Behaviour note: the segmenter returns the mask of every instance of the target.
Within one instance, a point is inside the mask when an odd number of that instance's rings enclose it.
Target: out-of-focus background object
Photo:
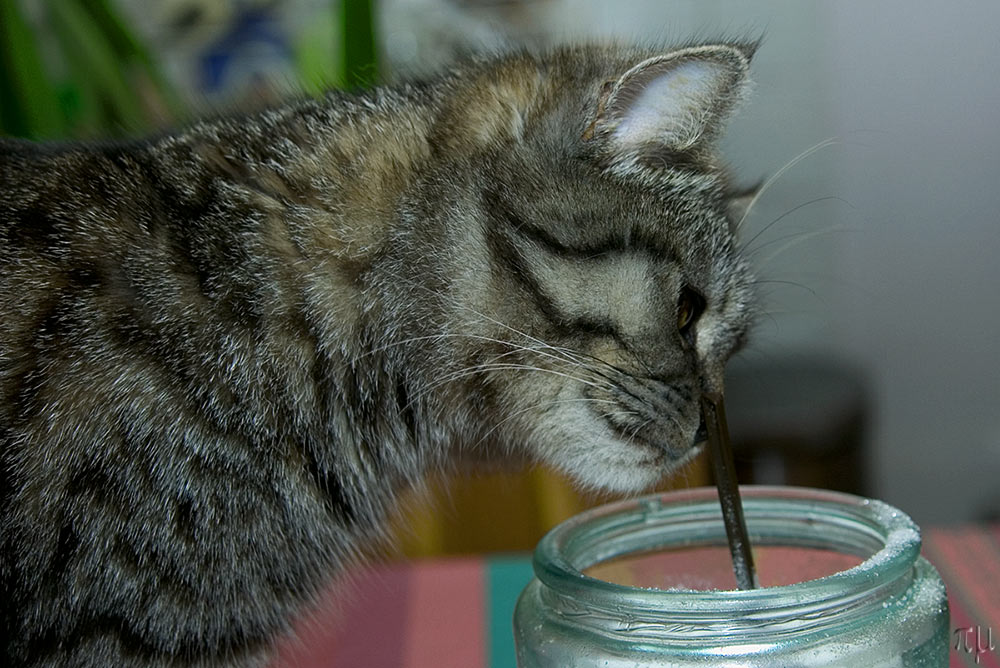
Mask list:
[[[863,374],[849,364],[830,356],[774,357],[764,362],[736,361],[727,373],[728,413],[739,480],[758,484],[789,485],[831,489],[867,496],[871,494],[867,461],[867,429],[871,411],[870,392]]]
[[[673,43],[721,37],[766,37],[754,60],[755,93],[722,139],[725,156],[746,184],[773,176],[740,232],[759,277],[763,312],[752,345],[732,364],[727,404],[743,476],[757,481],[815,485],[864,492],[903,508],[920,524],[973,520],[1000,515],[1000,350],[995,332],[1000,331],[1000,226],[995,221],[1000,202],[1000,89],[994,83],[1000,48],[993,29],[1000,19],[1000,4],[986,0],[947,5],[928,0],[824,3],[783,0],[701,2],[697,0],[389,0],[377,1],[275,0],[0,0],[0,127],[6,133],[45,138],[120,134],[180,122],[199,113],[269,104],[290,94],[318,94],[329,86],[352,86],[440,69],[455,57],[484,50],[585,39]],[[408,554],[527,548],[554,521],[608,497],[582,497],[549,471],[461,479],[431,501],[435,513],[408,513],[402,524]],[[677,480],[681,486],[709,481],[701,463]]]
[[[1,0],[0,7],[0,129],[7,134],[41,138],[96,135],[114,128],[146,128],[162,124],[178,114],[179,106],[148,49],[122,18],[117,8],[107,0],[72,0],[25,3]]]

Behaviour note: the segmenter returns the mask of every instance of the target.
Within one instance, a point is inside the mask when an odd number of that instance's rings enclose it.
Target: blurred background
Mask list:
[[[328,87],[361,87],[438,69],[462,54],[509,45],[614,39],[658,43],[765,36],[753,66],[757,89],[723,140],[724,155],[746,182],[766,185],[741,232],[760,279],[763,313],[750,348],[732,363],[727,398],[742,481],[831,487],[878,497],[906,510],[919,524],[948,524],[1000,517],[1000,163],[999,2],[841,1],[834,3],[774,0],[712,2],[701,0],[393,0],[375,1],[261,0],[0,0],[0,132],[37,139],[132,134],[176,125],[199,114],[271,104],[289,95],[316,94]],[[554,523],[608,497],[583,496],[551,472],[534,471],[435,482],[431,503],[415,500],[400,523],[404,555],[528,549]],[[667,484],[681,486],[711,483],[705,461],[698,461]]]

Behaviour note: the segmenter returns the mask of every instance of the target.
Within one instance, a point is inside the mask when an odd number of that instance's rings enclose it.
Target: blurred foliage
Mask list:
[[[373,9],[371,0],[343,0],[341,4],[341,25],[343,64],[341,79],[344,86],[348,88],[365,88],[375,83],[378,74],[375,42]]]
[[[149,52],[128,27],[108,0],[46,0],[36,3],[40,25],[30,24],[17,0],[0,0],[0,117],[2,133],[33,138],[74,137],[114,134],[160,125],[179,116],[181,107],[171,88],[162,77]],[[51,42],[49,58],[43,58],[43,32]]]
[[[0,134],[40,139],[120,135],[164,126],[185,117],[185,107],[173,87],[162,75],[151,52],[120,15],[112,0],[38,0],[31,6],[38,14],[25,14],[26,4],[15,0],[0,0]],[[325,49],[300,51],[296,64],[302,90],[317,93],[328,84],[354,88],[374,84],[378,74],[372,0],[342,0],[333,14],[338,23],[326,34],[340,38],[340,55]]]

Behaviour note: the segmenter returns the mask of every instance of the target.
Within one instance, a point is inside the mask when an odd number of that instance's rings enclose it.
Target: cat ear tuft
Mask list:
[[[634,66],[603,92],[599,105],[597,123],[604,126],[613,153],[630,156],[651,148],[679,152],[685,151],[711,139],[717,132],[722,121],[746,92],[748,84],[749,55],[734,46],[719,45],[694,47],[650,58]]]

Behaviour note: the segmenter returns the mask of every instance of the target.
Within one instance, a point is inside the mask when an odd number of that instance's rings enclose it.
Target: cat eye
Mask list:
[[[684,286],[681,291],[678,299],[677,314],[677,324],[679,332],[687,339],[691,342],[693,326],[703,311],[705,306],[705,302],[704,298],[690,287]]]

